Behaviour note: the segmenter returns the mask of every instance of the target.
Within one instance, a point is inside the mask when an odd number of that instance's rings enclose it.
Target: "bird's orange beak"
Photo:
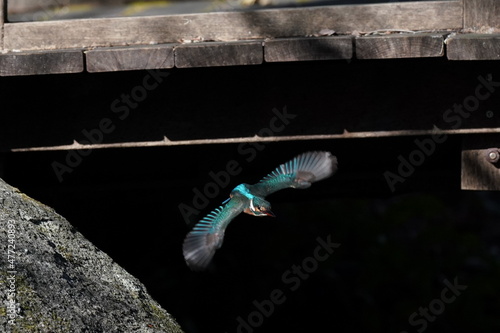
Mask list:
[[[275,217],[276,217],[274,213],[272,211],[268,210],[264,213],[268,216]]]

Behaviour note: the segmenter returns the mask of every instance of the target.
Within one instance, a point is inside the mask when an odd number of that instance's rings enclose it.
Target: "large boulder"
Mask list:
[[[147,292],[145,286],[92,244],[71,226],[69,222],[52,209],[25,195],[7,184],[0,179],[0,243],[2,249],[0,253],[0,332],[127,332],[182,332],[178,324]]]

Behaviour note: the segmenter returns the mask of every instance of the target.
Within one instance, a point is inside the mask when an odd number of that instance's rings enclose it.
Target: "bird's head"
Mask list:
[[[254,197],[250,202],[249,212],[248,213],[255,216],[268,216],[275,217],[274,213],[271,210],[271,204],[267,201],[263,199],[256,197]]]

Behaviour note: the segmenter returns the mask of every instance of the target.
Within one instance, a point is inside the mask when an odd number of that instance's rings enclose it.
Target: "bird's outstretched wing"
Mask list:
[[[319,181],[329,177],[337,170],[337,158],[329,152],[321,151],[316,152],[310,152],[302,153],[286,163],[282,164],[258,183],[252,186],[252,192],[254,195],[264,197],[279,190],[286,188],[298,188],[302,189],[310,187],[311,183]]]
[[[183,245],[183,252],[186,263],[193,271],[200,271],[205,269],[213,258],[215,251],[221,247],[223,242],[224,232],[228,224],[238,215],[244,210],[244,204],[240,200],[233,198],[223,206],[221,206],[210,213],[198,222],[188,234],[185,239]]]

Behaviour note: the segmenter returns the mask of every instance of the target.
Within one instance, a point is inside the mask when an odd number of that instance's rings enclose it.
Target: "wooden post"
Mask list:
[[[464,30],[469,32],[490,33],[500,33],[500,2],[497,0],[464,0]]]
[[[7,22],[7,1],[9,0],[0,0],[0,50],[3,50],[4,30],[4,23]]]
[[[3,179],[4,177],[4,173],[5,167],[4,169],[5,161],[5,156],[7,155],[3,154],[4,155],[0,157],[0,179]]]

